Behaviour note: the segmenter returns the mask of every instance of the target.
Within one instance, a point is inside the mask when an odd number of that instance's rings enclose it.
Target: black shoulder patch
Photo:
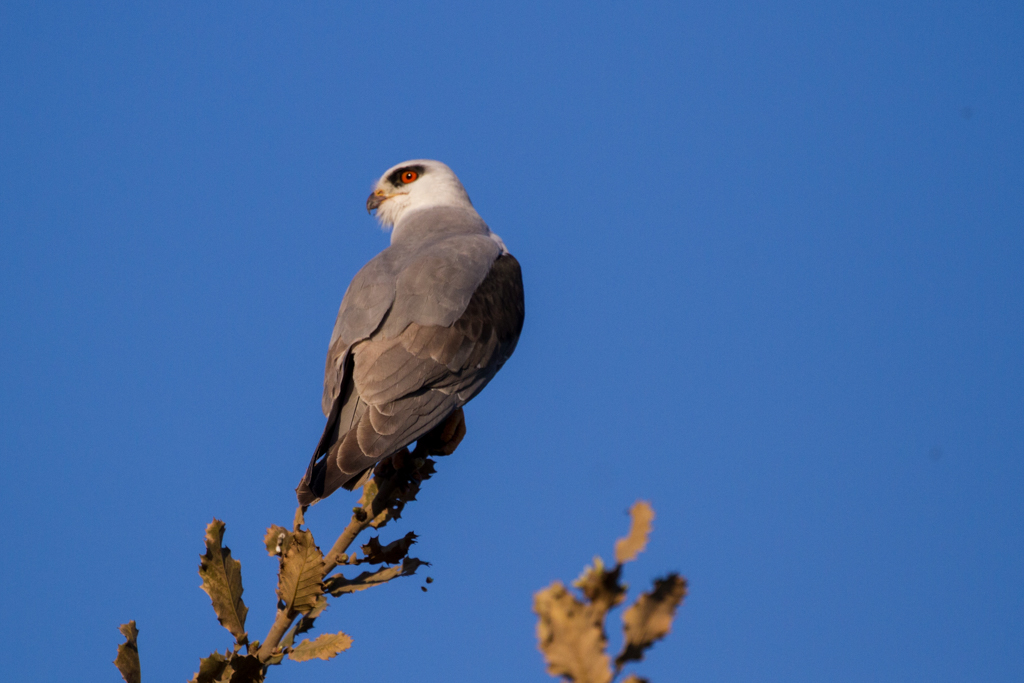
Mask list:
[[[523,327],[525,313],[523,284],[520,264],[512,255],[506,253],[498,256],[482,283],[475,291],[462,318],[477,316],[488,322],[496,334],[500,343],[508,346],[507,355],[511,355]]]
[[[404,166],[397,169],[388,175],[387,179],[389,183],[395,187],[400,187],[404,185],[401,181],[401,177],[406,171],[414,171],[418,176],[422,176],[425,172],[425,166],[416,164],[418,165],[414,165]]]

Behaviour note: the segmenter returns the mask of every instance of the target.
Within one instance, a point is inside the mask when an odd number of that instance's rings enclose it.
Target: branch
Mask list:
[[[365,507],[355,507],[349,523],[325,557],[325,577],[339,565],[348,561],[345,553],[351,544],[362,531],[369,527],[373,519],[368,513]]]
[[[289,614],[289,610],[283,610],[279,609],[272,625],[264,641],[257,652],[257,656],[263,664],[268,663],[273,656],[274,651],[280,643],[281,639],[290,627],[297,614]]]
[[[324,568],[321,576],[326,576],[341,563],[345,552],[358,535],[368,527],[373,519],[368,515],[365,505],[354,508],[351,520],[325,557]],[[261,662],[268,663],[274,656],[274,652],[280,644],[282,639],[288,631],[299,612],[285,608],[278,610],[274,621],[257,654]],[[297,524],[301,524],[306,507],[300,506],[296,512]],[[364,486],[369,485],[370,481]]]
[[[295,644],[295,637],[312,629],[315,621],[326,608],[329,595],[338,596],[381,585],[397,577],[413,575],[419,567],[430,564],[407,554],[417,535],[412,533],[385,545],[375,536],[362,548],[363,556],[346,554],[357,537],[368,528],[378,529],[399,518],[406,504],[415,499],[422,483],[434,473],[434,464],[429,456],[452,454],[466,432],[462,410],[455,411],[448,420],[417,441],[416,450],[402,449],[379,464],[362,485],[362,496],[350,520],[325,557],[320,552],[309,529],[303,529],[305,506],[297,508],[292,530],[272,524],[264,538],[268,555],[280,557],[275,618],[263,642],[250,641],[244,627],[248,610],[242,600],[241,564],[230,556],[230,549],[223,545],[224,524],[216,519],[207,527],[206,548],[200,567],[204,590],[210,595],[215,614],[235,639],[234,648],[202,658],[191,683],[263,683],[269,666],[280,664],[286,656],[295,661],[331,658],[350,647],[353,639],[343,633],[329,633]],[[116,665],[130,683],[138,681],[138,661],[133,622],[122,627],[127,642],[120,647]],[[383,566],[352,577],[330,573],[342,565],[367,564]]]
[[[360,505],[354,508],[351,519],[324,558],[321,579],[327,576],[340,565],[350,563],[346,552],[359,535],[369,527],[380,528],[393,519],[397,519],[406,503],[414,499],[421,482],[430,477],[434,470],[432,461],[427,457],[433,449],[431,444],[425,443],[422,447],[418,444],[412,455],[405,448],[377,466],[374,473],[364,484]],[[301,613],[286,607],[279,610],[269,632],[260,647],[257,655],[262,662],[267,663],[281,654],[276,652],[293,622]],[[303,523],[305,508],[300,507],[296,512],[295,530]]]
[[[625,639],[623,650],[613,662],[607,652],[605,624],[608,613],[624,601],[627,587],[619,581],[624,564],[633,561],[646,546],[654,514],[649,504],[639,501],[630,510],[632,521],[630,533],[615,544],[616,565],[608,570],[598,556],[572,585],[580,591],[581,595],[573,593],[559,580],[534,595],[534,610],[539,618],[537,632],[540,649],[548,666],[548,673],[576,683],[610,683],[619,676],[625,664],[643,659],[644,652],[668,634],[677,610],[686,595],[687,581],[674,572],[655,580],[654,590],[643,594],[622,614]],[[631,673],[623,683],[638,683],[645,680]]]

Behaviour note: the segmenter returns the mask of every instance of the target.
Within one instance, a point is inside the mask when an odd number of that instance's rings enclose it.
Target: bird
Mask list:
[[[515,351],[525,319],[524,291],[520,264],[477,212],[460,180],[448,166],[436,160],[416,159],[393,166],[378,179],[365,205],[385,229],[391,229],[390,244],[356,273],[342,300],[327,352],[322,408],[328,422],[296,492],[300,505],[310,506],[341,488],[351,490],[367,480],[375,465],[417,441],[429,438],[462,416],[461,408],[486,386]]]

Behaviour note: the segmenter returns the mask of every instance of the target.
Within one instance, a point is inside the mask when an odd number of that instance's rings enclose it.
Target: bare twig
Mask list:
[[[274,621],[265,639],[257,653],[257,656],[264,665],[270,660],[285,633],[291,625],[298,613],[290,614],[288,610],[278,610]]]
[[[378,467],[371,481],[379,482],[379,488],[376,496],[368,503],[353,509],[353,513],[350,521],[324,558],[323,576],[327,576],[344,561],[345,553],[358,536],[369,527],[375,518],[391,505],[391,500],[400,484],[409,480],[417,469],[417,459],[409,456],[406,450],[404,458],[400,456],[397,463],[386,462],[383,467]],[[281,642],[299,613],[289,609],[279,609],[272,625],[258,652],[259,659],[265,663],[273,657]],[[301,523],[305,511],[300,507],[296,512],[297,523]]]
[[[362,531],[369,527],[373,518],[364,507],[356,507],[353,512],[351,520],[325,557],[325,565],[324,575],[326,576],[342,562],[341,558],[352,543]]]
[[[399,518],[407,503],[416,499],[422,483],[434,473],[434,463],[430,456],[452,454],[466,432],[462,410],[457,410],[444,423],[417,440],[413,453],[405,447],[379,463],[363,485],[363,494],[351,518],[325,557],[321,553],[309,529],[303,529],[306,507],[297,507],[291,530],[271,524],[264,539],[268,555],[280,557],[276,616],[263,642],[249,640],[244,621],[248,610],[242,600],[241,567],[223,544],[224,523],[215,519],[207,528],[206,551],[199,566],[204,588],[210,595],[216,616],[235,638],[234,649],[200,658],[200,670],[190,682],[231,680],[237,683],[262,683],[270,666],[280,664],[286,656],[295,661],[330,658],[349,648],[353,640],[344,633],[324,634],[295,644],[296,637],[311,630],[328,603],[328,594],[336,597],[382,584],[400,576],[409,576],[428,563],[407,554],[417,535],[412,532],[384,546],[374,537],[363,549],[363,555],[346,553],[359,535],[368,528],[378,529]],[[132,670],[123,651],[134,647],[134,622],[121,627],[128,641],[120,647],[116,664],[128,681],[137,681],[138,657]],[[390,565],[346,579],[341,573],[327,576],[341,565],[355,565],[364,563]]]

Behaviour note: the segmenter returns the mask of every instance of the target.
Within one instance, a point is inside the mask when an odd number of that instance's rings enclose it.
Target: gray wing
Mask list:
[[[439,208],[420,212],[411,221],[413,231],[423,222],[422,237],[390,246],[365,265],[353,279],[342,301],[327,354],[322,410],[328,416],[340,393],[347,358],[353,345],[367,339],[381,328],[386,337],[396,337],[410,324],[450,326],[465,310],[472,295],[485,278],[501,249],[488,235],[487,227],[478,216],[469,215],[458,209]]]
[[[483,280],[471,290],[471,295],[456,318],[445,326],[443,317],[431,319],[422,310],[403,312],[404,292],[428,292],[432,284],[420,273],[399,282],[396,302],[376,331],[347,348],[339,366],[337,396],[331,403],[328,424],[309,469],[297,491],[301,504],[309,504],[356,480],[360,474],[380,460],[418,439],[479,393],[512,354],[523,326],[524,310],[521,270],[513,256],[504,253],[493,260]],[[466,269],[437,267],[436,261],[424,260],[429,270],[449,285]],[[405,320],[415,315],[419,320]]]

